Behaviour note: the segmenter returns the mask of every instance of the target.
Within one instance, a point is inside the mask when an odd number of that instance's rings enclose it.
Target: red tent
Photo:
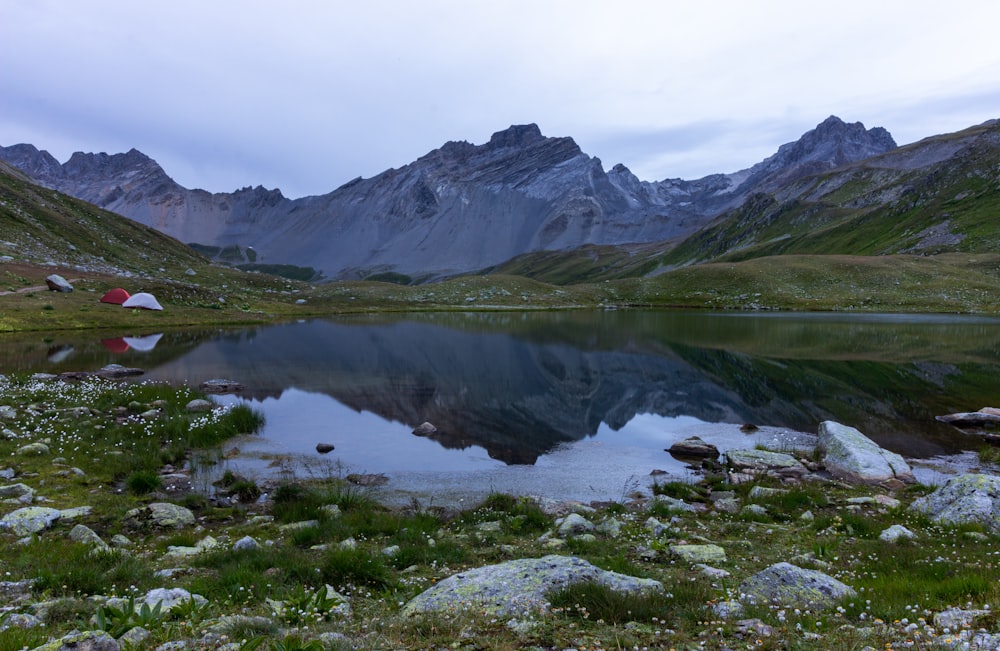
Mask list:
[[[113,288],[101,297],[100,302],[120,305],[130,298],[129,292],[122,288]]]

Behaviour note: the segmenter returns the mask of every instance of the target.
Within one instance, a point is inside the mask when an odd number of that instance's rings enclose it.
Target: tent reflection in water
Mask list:
[[[124,353],[129,349],[129,345],[123,338],[119,337],[120,338],[109,338],[101,340],[101,344],[110,351],[116,353]]]
[[[130,298],[129,292],[122,288],[118,287],[110,290],[101,297],[100,302],[118,305],[121,305]]]
[[[163,308],[152,294],[144,292],[140,292],[131,296],[120,305],[125,308],[138,308],[150,310],[163,310]]]
[[[122,337],[123,341],[131,348],[137,351],[146,352],[153,350],[160,339],[163,336],[162,333],[137,337]]]
[[[110,351],[116,353],[123,353],[131,349],[140,352],[147,352],[153,350],[163,334],[161,333],[141,336],[127,336],[123,337],[102,339],[101,344]]]

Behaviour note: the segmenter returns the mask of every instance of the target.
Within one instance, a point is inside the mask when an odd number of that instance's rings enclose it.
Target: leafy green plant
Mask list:
[[[210,602],[206,601],[200,603],[192,597],[174,605],[170,610],[171,617],[178,618],[193,628],[197,628],[201,623],[207,619],[210,614],[211,610]]]
[[[162,602],[158,602],[151,608],[148,603],[142,603],[137,610],[134,596],[129,596],[120,608],[107,604],[99,606],[95,614],[95,621],[98,629],[106,632],[112,637],[117,638],[135,627],[141,627],[147,629],[154,629],[163,622],[167,614],[161,610]]]
[[[330,621],[334,616],[336,608],[344,603],[343,597],[332,591],[326,585],[315,590],[299,585],[294,588],[283,600],[267,600],[274,616],[288,624],[296,626],[310,622],[323,621]]]

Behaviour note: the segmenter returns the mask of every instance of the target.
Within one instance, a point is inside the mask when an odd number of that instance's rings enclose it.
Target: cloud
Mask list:
[[[536,122],[546,135],[570,136],[609,167],[621,161],[644,179],[698,176],[750,166],[830,115],[888,128],[901,142],[992,118],[1000,85],[1000,51],[993,45],[1000,4],[990,0],[843,2],[823,8],[791,0],[694,2],[558,0],[507,0],[499,4],[458,0],[272,3],[261,0],[176,0],[172,2],[9,0],[0,4],[0,57],[18,64],[0,67],[5,106],[0,121],[0,145],[27,140],[64,160],[75,150],[120,152],[135,146],[154,158],[183,185],[224,192],[247,184],[279,187],[290,196],[323,193],[358,175],[369,176],[407,163],[451,139],[484,143],[491,133],[513,124]]]

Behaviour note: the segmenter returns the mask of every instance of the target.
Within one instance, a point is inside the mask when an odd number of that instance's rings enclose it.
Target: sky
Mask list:
[[[220,193],[258,184],[293,197],[326,193],[348,181],[402,166],[454,139],[480,144],[509,125],[535,123],[547,137],[572,137],[586,154],[600,158],[606,170],[621,162],[643,180],[686,179],[741,170],[769,156],[830,116],[888,129],[899,145],[1000,118],[1000,47],[995,43],[1000,7],[998,0],[841,0],[833,3],[810,0],[370,0],[346,2],[334,0],[0,0],[0,146],[28,142],[65,162],[74,151],[118,153],[135,148],[152,157],[181,185]]]

